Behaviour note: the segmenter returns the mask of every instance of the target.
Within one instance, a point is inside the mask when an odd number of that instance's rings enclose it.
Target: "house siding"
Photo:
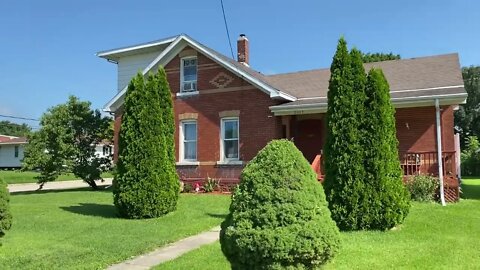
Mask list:
[[[157,51],[147,53],[139,54],[132,55],[123,57],[118,61],[118,77],[117,81],[118,91],[120,91],[127,86],[130,81],[132,77],[134,77],[137,72],[142,71],[162,52],[159,48]]]
[[[0,168],[19,168],[23,165],[22,164],[21,162],[24,157],[24,146],[22,145],[0,145]],[[15,157],[15,146],[19,146],[19,152],[18,157]]]

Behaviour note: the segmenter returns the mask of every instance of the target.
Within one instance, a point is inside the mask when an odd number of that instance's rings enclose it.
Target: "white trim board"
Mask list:
[[[414,97],[394,98],[391,99],[392,103],[395,108],[404,108],[417,107],[434,106],[435,99],[438,99],[440,101],[440,105],[454,105],[461,104],[465,103],[467,95],[466,93],[457,94],[435,95]],[[328,105],[327,101],[320,103],[308,104],[282,105],[270,106],[269,109],[273,112],[275,116],[284,115],[298,115],[305,114],[326,113]]]

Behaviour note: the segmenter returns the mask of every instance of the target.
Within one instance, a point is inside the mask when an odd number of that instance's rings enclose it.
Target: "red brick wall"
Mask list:
[[[397,137],[399,141],[399,151],[437,151],[436,136],[436,128],[435,107],[431,107],[405,108],[397,109],[396,112]],[[441,116],[443,151],[454,151],[454,133],[453,129],[454,125],[453,114],[453,106],[446,106],[442,107]]]
[[[180,57],[176,57],[165,66],[173,98],[176,124],[175,139],[176,158],[178,162],[179,142],[179,115],[187,113],[197,113],[197,160],[201,162],[199,166],[178,166],[177,169],[181,178],[206,178],[207,176],[215,178],[238,178],[242,167],[229,165],[220,166],[215,163],[220,160],[220,112],[239,110],[240,152],[240,161],[250,161],[257,153],[262,148],[271,140],[282,136],[282,129],[281,118],[273,116],[268,107],[280,103],[271,99],[267,94],[257,89],[244,80],[236,76],[205,56],[198,54],[198,80],[197,87],[200,94],[187,97],[177,97],[180,85]],[[210,82],[222,72],[230,82],[221,88]],[[121,114],[117,114],[115,120],[115,138],[117,138],[121,120]],[[116,157],[118,147],[114,148]],[[119,140],[115,139],[116,147]],[[183,51],[191,49],[187,48]]]
[[[114,156],[113,154],[114,161],[115,163],[118,159],[118,154],[119,146],[118,141],[120,128],[122,119],[122,115],[123,111],[122,110],[118,110],[115,112],[114,121]]]

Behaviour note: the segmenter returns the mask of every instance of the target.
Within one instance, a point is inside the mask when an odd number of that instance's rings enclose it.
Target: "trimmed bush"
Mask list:
[[[10,229],[12,225],[12,217],[9,206],[9,200],[10,202],[9,193],[6,183],[4,182],[2,178],[0,178],[0,237],[3,237],[5,235],[6,231]]]
[[[172,146],[174,133],[173,121],[173,109],[170,90],[162,67],[156,75],[148,74],[146,81],[140,72],[129,84],[124,103],[124,110],[119,137],[119,155],[116,173],[113,184],[114,202],[121,216],[128,218],[154,218],[175,210],[180,188],[178,176],[176,173],[174,151]]]
[[[430,202],[434,200],[436,195],[436,192],[439,187],[439,182],[438,178],[432,176],[426,175],[415,175],[417,176],[412,176],[408,178],[406,182],[406,186],[410,193],[412,200],[422,202]]]
[[[368,79],[366,87],[365,118],[363,129],[366,135],[362,137],[362,147],[365,152],[365,157],[364,161],[366,174],[365,179],[370,197],[369,211],[365,214],[363,228],[385,230],[402,223],[405,218],[408,214],[410,206],[410,200],[408,192],[402,182],[403,174],[400,165],[398,150],[398,141],[396,135],[396,129],[394,116],[395,112],[390,100],[390,92],[388,83],[381,69],[371,69],[368,75]]]
[[[332,216],[341,230],[351,230],[362,229],[364,221],[363,220],[366,210],[369,206],[370,192],[364,182],[363,150],[360,144],[360,138],[365,135],[358,130],[363,120],[363,93],[366,79],[360,52],[356,50],[352,52],[353,60],[347,49],[346,41],[341,37],[331,67],[331,75],[329,83],[327,119],[327,134],[324,152],[325,160],[325,177],[324,186]]]
[[[274,140],[261,150],[253,160],[242,171],[240,184],[233,194],[230,212],[221,226],[220,239],[223,252],[230,262],[232,269],[315,269],[327,262],[338,252],[340,242],[338,229],[331,218],[322,186],[317,182],[315,174],[301,153],[292,142],[285,140]]]

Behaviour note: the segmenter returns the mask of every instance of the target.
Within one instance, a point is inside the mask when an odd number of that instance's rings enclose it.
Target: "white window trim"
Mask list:
[[[178,94],[177,92],[177,96],[186,96],[198,94],[198,60],[197,56],[185,56],[187,57],[182,57],[180,60],[180,88]],[[197,59],[197,66],[196,64],[197,72],[197,79],[195,82],[197,86],[196,89],[197,87],[196,91],[185,92],[183,91],[184,79],[184,60],[188,60],[190,59]]]
[[[223,117],[225,118],[221,118],[220,123],[221,128],[220,133],[220,160],[216,163],[219,165],[236,165],[243,164],[243,161],[240,160],[240,126],[239,117]],[[237,133],[238,141],[238,148],[237,152],[238,154],[238,158],[226,158],[224,154],[224,124],[226,121],[230,121],[232,120],[236,120],[238,124],[237,129],[238,135]]]
[[[189,96],[198,95],[199,93],[199,91],[192,91],[190,92],[177,92],[176,95],[178,97],[182,97]]]
[[[198,124],[196,120],[190,120],[192,119],[188,120],[183,120],[180,122],[179,129],[179,162],[177,162],[177,165],[198,165]],[[197,136],[195,141],[197,145],[197,148],[196,159],[184,159],[185,154],[184,151],[184,142],[185,144],[184,137],[184,128],[185,124],[190,124],[195,122],[196,130],[197,128],[196,133]]]

